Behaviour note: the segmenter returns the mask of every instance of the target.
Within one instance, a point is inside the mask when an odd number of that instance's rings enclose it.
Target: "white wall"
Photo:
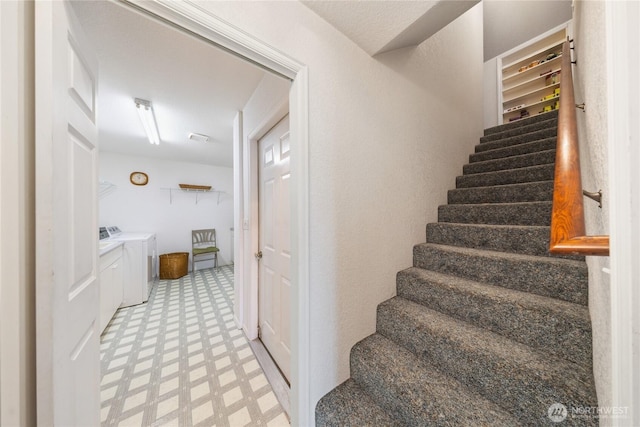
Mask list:
[[[310,379],[312,404],[332,388],[349,376],[349,351],[353,344],[375,330],[376,305],[395,294],[395,274],[412,264],[412,244],[425,241],[425,224],[436,220],[437,206],[446,202],[446,190],[454,187],[455,180],[482,131],[482,7],[477,6],[417,48],[409,48],[372,58],[299,2],[199,2],[200,6],[308,66],[309,78],[310,280]],[[300,420],[303,426],[311,421]]]
[[[596,203],[584,198],[587,235],[609,234],[609,225],[610,193],[608,185],[607,92],[605,29],[605,2],[579,1],[574,4],[574,57],[579,63],[573,67],[575,96],[577,103],[585,102],[586,106],[584,113],[577,109],[578,130],[580,139],[582,182],[583,188],[589,191],[603,190],[603,208],[599,209]],[[593,358],[595,379],[600,407],[612,407],[612,380],[611,361],[612,353],[610,276],[602,270],[609,267],[609,257],[586,257],[589,268],[589,307],[592,321],[594,352]],[[611,420],[603,418],[600,425],[610,425]]]
[[[35,160],[33,60],[34,50],[34,7],[32,2],[0,2],[0,219],[0,426],[36,426],[35,330],[35,205],[34,188]]]
[[[156,233],[159,254],[175,252],[191,252],[191,229],[215,228],[219,249],[219,266],[231,263],[231,234],[230,229],[233,225],[233,169],[193,163],[177,162],[145,157],[138,157],[107,152],[100,152],[99,177],[116,185],[116,190],[100,199],[100,215],[99,222],[101,226],[116,225],[126,232],[149,231]],[[198,203],[196,204],[196,194],[174,190],[171,203],[169,191],[162,188],[178,188],[179,183],[202,185],[211,185],[214,189],[225,191],[218,204],[217,193],[198,193]],[[145,186],[136,186],[130,183],[129,176],[132,171],[142,171],[149,175],[149,184]],[[196,268],[204,268],[213,265],[210,261],[197,262]]]

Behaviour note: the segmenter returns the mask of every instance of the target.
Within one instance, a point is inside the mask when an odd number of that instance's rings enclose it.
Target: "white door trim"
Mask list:
[[[35,147],[34,126],[35,119],[33,62],[34,4],[30,2],[0,2],[0,142],[0,251],[0,310],[2,318],[0,322],[0,425],[36,425],[35,340],[33,333],[35,326],[34,308],[35,304],[35,236],[33,229],[35,225],[34,166]]]
[[[290,333],[285,332],[291,327],[290,317],[291,313],[290,298],[291,292],[290,273],[291,269],[290,248],[291,227],[288,221],[285,230],[281,228],[282,222],[276,217],[282,213],[283,204],[289,205],[289,200],[283,201],[283,197],[290,198],[290,190],[286,195],[282,191],[283,185],[290,186],[290,142],[285,152],[282,139],[290,140],[288,106],[286,101],[286,108],[277,108],[285,115],[277,115],[274,124],[270,123],[266,126],[267,130],[256,142],[256,173],[258,193],[258,216],[256,220],[258,231],[258,251],[263,253],[262,259],[254,261],[258,268],[258,322],[261,340],[286,380],[290,381],[291,353]],[[271,152],[271,161],[266,157]],[[282,307],[286,300],[290,303]],[[272,184],[269,190],[268,181]],[[282,319],[287,319],[285,324]]]
[[[244,285],[249,287],[245,292],[244,312],[246,317],[244,323],[246,336],[251,340],[256,339],[258,335],[259,303],[258,298],[259,291],[258,278],[258,265],[253,255],[259,250],[259,187],[258,164],[258,141],[289,112],[289,99],[276,105],[246,137],[244,148],[244,169],[248,173],[244,175],[248,181],[244,188],[248,191],[249,209],[247,209],[249,214],[247,218],[250,226],[246,236],[247,249],[244,254],[244,260],[246,267]]]
[[[238,111],[234,119],[233,126],[233,149],[234,213],[233,217],[234,229],[234,237],[232,242],[234,250],[233,256],[234,262],[234,307],[233,311],[234,321],[239,329],[241,329],[244,316],[243,293],[243,287],[238,285],[244,283],[244,259],[242,255],[244,252],[244,245],[242,215],[244,203],[242,198],[244,181],[242,176],[243,140],[243,111]]]
[[[613,426],[631,426],[640,424],[640,339],[637,334],[640,329],[640,315],[637,308],[640,303],[639,281],[640,273],[640,245],[638,241],[640,226],[637,219],[640,214],[640,174],[637,167],[640,162],[640,126],[638,122],[640,91],[637,72],[640,62],[640,33],[637,24],[640,19],[640,4],[633,2],[606,2],[606,48],[608,108],[608,138],[610,209],[611,255],[610,259],[611,275],[611,293],[612,381],[611,385],[612,406],[628,409],[627,417],[612,419]]]
[[[248,60],[293,80],[289,95],[290,126],[291,140],[296,142],[291,147],[291,172],[292,176],[291,211],[292,243],[292,317],[291,416],[293,425],[313,425],[313,406],[310,399],[309,364],[310,357],[309,334],[310,330],[309,303],[309,217],[308,100],[308,71],[307,67],[260,40],[229,24],[194,4],[184,1],[156,0],[152,1],[134,0],[125,0],[131,5],[152,14],[197,36],[203,38]],[[252,256],[251,248],[245,246],[245,252]]]

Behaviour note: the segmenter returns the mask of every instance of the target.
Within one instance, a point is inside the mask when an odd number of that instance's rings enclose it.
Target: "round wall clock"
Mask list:
[[[148,182],[148,176],[146,173],[142,172],[132,172],[130,175],[130,181],[132,184],[142,186],[147,184]]]

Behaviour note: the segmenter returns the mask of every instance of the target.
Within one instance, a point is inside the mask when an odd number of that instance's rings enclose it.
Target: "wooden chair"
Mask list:
[[[214,265],[217,270],[218,266],[218,256],[219,248],[217,248],[216,239],[216,234],[215,229],[202,229],[200,230],[192,230],[192,272],[195,272],[195,263],[199,261],[210,260],[214,260]]]

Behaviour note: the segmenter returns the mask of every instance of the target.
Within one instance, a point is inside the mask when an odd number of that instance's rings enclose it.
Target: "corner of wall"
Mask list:
[[[603,208],[599,209],[595,203],[585,198],[585,214],[586,230],[589,235],[609,234],[609,190],[607,121],[606,62],[604,2],[579,1],[574,3],[573,33],[574,43],[574,59],[578,61],[574,68],[574,83],[576,102],[587,104],[584,112],[577,112],[583,189],[590,191],[603,190]],[[589,309],[592,323],[593,361],[594,376],[599,405],[608,407],[612,406],[612,375],[611,298],[609,264],[609,257],[587,257],[589,272]],[[611,420],[602,420],[603,425]]]
[[[499,125],[498,116],[498,86],[497,81],[498,77],[497,64],[497,57],[484,62],[483,75],[484,86],[483,111],[483,125],[484,129]]]

